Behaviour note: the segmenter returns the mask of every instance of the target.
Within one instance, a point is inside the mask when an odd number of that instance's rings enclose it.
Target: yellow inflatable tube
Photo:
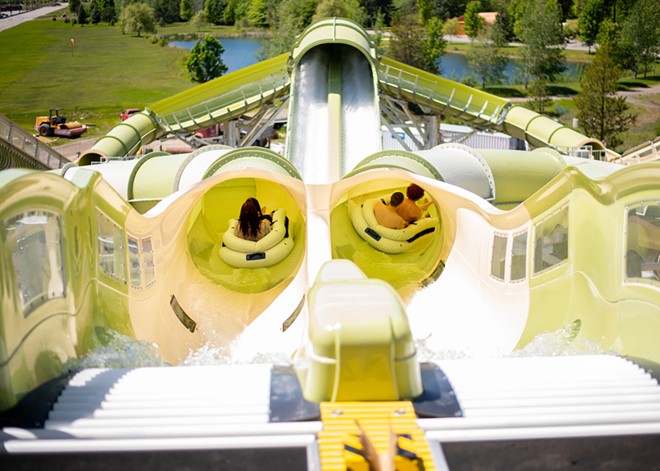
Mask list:
[[[223,236],[223,245],[219,251],[220,258],[230,266],[238,268],[254,268],[271,266],[283,260],[293,250],[294,242],[289,233],[288,220],[285,208],[278,208],[273,215],[273,222],[270,232],[258,241],[251,241],[243,239],[235,235],[235,231],[238,224],[238,219],[230,219],[228,229]]]
[[[434,217],[423,218],[402,229],[396,229],[388,228],[377,223],[373,210],[374,205],[378,202],[380,198],[372,198],[360,205],[349,200],[349,211],[352,223],[355,229],[362,238],[373,247],[385,253],[396,254],[418,249],[424,246],[430,241],[430,237],[423,237],[438,230],[439,224],[438,218]]]

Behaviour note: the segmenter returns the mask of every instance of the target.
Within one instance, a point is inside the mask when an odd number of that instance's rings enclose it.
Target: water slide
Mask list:
[[[365,32],[346,20],[325,20],[309,28],[288,59],[283,56],[256,70],[225,78],[156,104],[113,130],[81,158],[80,165],[49,172],[11,170],[0,173],[0,215],[3,222],[1,358],[2,462],[35,464],[41,455],[60,468],[73,458],[114,467],[136,457],[130,450],[177,450],[167,459],[201,463],[218,456],[262,465],[280,460],[286,469],[341,469],[364,462],[355,436],[365,433],[380,453],[388,450],[383,417],[397,436],[396,462],[415,456],[430,469],[458,469],[471,459],[504,467],[526,458],[510,450],[523,442],[540,467],[572,437],[570,454],[583,458],[579,450],[597,446],[603,460],[618,459],[621,466],[660,433],[657,376],[660,295],[657,234],[660,217],[659,164],[624,167],[570,156],[557,149],[598,143],[560,125],[535,127],[548,118],[530,117],[501,99],[451,82],[452,90],[416,71],[417,79],[407,80],[410,69],[385,58],[377,59]],[[449,143],[418,152],[380,150],[379,93],[390,95],[523,136],[540,147],[533,151],[486,150]],[[234,117],[270,99],[289,94],[289,133],[285,157],[266,149],[209,146],[181,156],[155,152],[136,159],[119,159],[170,129],[190,129]],[[222,361],[214,367],[84,369],[75,375],[60,376],[66,363],[107,345],[112,335],[145,341],[167,364],[180,365],[197,352],[215,349]],[[226,234],[241,202],[251,195],[289,222],[276,244],[244,251],[239,265]],[[422,186],[430,203],[429,216],[403,236],[370,223],[365,207],[414,181]],[[511,358],[534,346],[540,335],[569,331],[559,339],[591,355]],[[40,418],[25,413],[25,398],[42,405]],[[250,78],[272,85],[247,94]],[[254,457],[240,455],[247,446]]]

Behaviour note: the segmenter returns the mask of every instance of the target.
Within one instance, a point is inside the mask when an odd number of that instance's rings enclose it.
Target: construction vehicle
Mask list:
[[[67,122],[66,117],[59,112],[63,109],[61,108],[52,108],[50,111],[49,116],[40,116],[36,118],[34,129],[42,136],[46,137],[55,136],[71,138],[77,137],[89,130],[87,126],[77,121]]]

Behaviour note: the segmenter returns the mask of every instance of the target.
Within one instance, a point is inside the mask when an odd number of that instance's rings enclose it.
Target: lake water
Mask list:
[[[222,54],[222,60],[228,68],[228,73],[248,66],[258,62],[257,56],[262,44],[261,40],[242,38],[218,38],[226,51]],[[448,53],[440,58],[441,76],[455,81],[459,81],[473,74],[464,54]],[[504,84],[510,84],[521,83],[522,79],[520,66],[514,61],[509,61],[506,66]],[[583,63],[566,63],[567,68],[564,74],[569,77],[581,77],[584,67]],[[191,50],[196,41],[172,41],[168,45],[181,48]]]
[[[221,57],[228,69],[228,73],[255,64],[258,60],[257,55],[261,47],[261,41],[256,39],[238,38],[218,38],[222,45],[225,51]],[[191,50],[196,42],[197,41],[173,41],[169,43],[170,46],[182,48],[187,50]]]
[[[459,81],[470,76],[472,72],[465,55],[456,53],[447,53],[441,57],[440,62],[441,72],[441,76],[452,80]],[[520,64],[510,59],[505,67],[505,75],[504,84],[511,84],[522,83],[523,78]],[[572,78],[582,76],[585,64],[579,63],[567,62],[563,75]],[[480,81],[475,78],[476,82],[480,85]]]

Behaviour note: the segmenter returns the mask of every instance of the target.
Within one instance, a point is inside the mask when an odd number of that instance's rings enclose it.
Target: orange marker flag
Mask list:
[[[74,38],[71,38],[70,41],[73,48],[75,46],[75,42]]]

